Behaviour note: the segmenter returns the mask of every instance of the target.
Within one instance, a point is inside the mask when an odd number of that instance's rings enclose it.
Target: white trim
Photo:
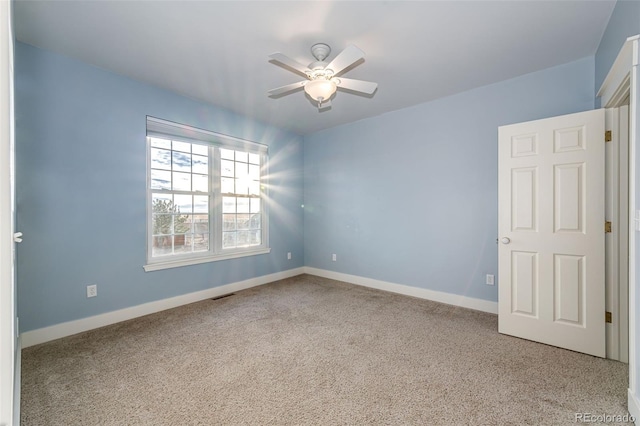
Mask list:
[[[618,220],[620,224],[619,243],[619,260],[618,264],[620,280],[618,284],[619,290],[619,345],[620,361],[629,363],[629,245],[629,234],[634,231],[629,228],[630,219],[629,214],[630,201],[629,196],[629,142],[630,138],[629,115],[629,105],[619,106],[620,113],[618,127],[620,135],[619,140],[619,186],[618,190],[619,202]]]
[[[267,254],[271,252],[271,248],[264,248],[254,251],[249,251],[237,252],[224,255],[210,256],[195,258],[194,257],[164,262],[156,262],[147,264],[143,266],[144,270],[148,272],[166,269],[186,266],[217,261],[237,258],[256,255]]]
[[[635,409],[637,413],[637,401],[639,393],[636,377],[638,352],[636,334],[636,324],[638,315],[637,294],[636,270],[637,266],[636,237],[636,226],[635,213],[638,208],[635,194],[637,173],[636,167],[636,157],[638,138],[638,125],[637,120],[639,95],[640,87],[638,87],[638,70],[639,46],[640,34],[626,40],[602,85],[598,93],[603,107],[617,107],[628,93],[630,97],[629,108],[629,295],[629,331],[629,410]]]
[[[628,363],[628,322],[628,298],[629,282],[628,278],[629,198],[628,186],[629,182],[628,172],[629,158],[628,154],[629,146],[629,107],[625,105],[605,109],[605,128],[611,131],[612,137],[611,141],[605,144],[606,167],[605,186],[605,220],[613,222],[612,232],[605,235],[605,269],[606,311],[612,312],[612,321],[606,324],[606,358]],[[616,103],[624,101],[629,95],[628,91],[616,99]]]
[[[638,125],[637,121],[638,105],[638,71],[637,62],[638,42],[637,39],[633,42],[634,47],[633,52],[634,61],[630,71],[631,75],[630,98],[629,143],[629,205],[630,213],[629,217],[630,221],[629,234],[629,315],[629,389],[636,399],[639,393],[636,380],[637,358],[637,353],[636,324],[638,311],[636,291],[637,287],[637,257],[636,248],[635,213],[637,209],[636,190],[637,168],[636,157],[638,138]]]
[[[494,314],[498,314],[498,303],[496,302],[443,292],[373,279],[364,277],[315,268],[309,267],[304,267],[304,272],[308,274],[341,281],[362,286],[409,296],[433,301]]]
[[[211,131],[150,116],[146,116],[147,136],[165,138],[168,136],[174,140],[181,140],[190,143],[206,142],[219,147],[247,151],[257,153],[264,155],[268,154],[268,145],[263,144]]]
[[[640,38],[640,34],[627,39],[615,60],[599,90],[596,96],[601,98],[602,106],[607,108],[619,106],[621,101],[625,98],[628,93],[630,85],[630,70],[635,63],[634,58],[635,50],[634,45]]]
[[[640,420],[640,400],[634,396],[630,389],[628,391],[628,409],[629,413],[634,419],[634,424],[638,425]]]
[[[466,308],[497,314],[498,306],[496,302],[393,283],[352,275],[308,267],[300,267],[285,271],[253,278],[246,280],[204,290],[105,313],[86,318],[67,322],[21,333],[22,348],[28,347],[109,325],[214,297],[254,287],[275,281],[303,274],[308,274],[346,282],[353,284]]]
[[[14,378],[14,405],[13,410],[14,422],[14,426],[20,426],[20,412],[21,390],[21,338],[19,337],[16,342],[16,356]]]
[[[301,267],[249,279],[212,288],[139,305],[64,323],[25,332],[21,334],[22,346],[24,348],[90,330],[128,320],[184,305],[246,289],[302,274],[305,270]]]
[[[612,232],[605,234],[605,311],[611,312],[614,319],[609,323],[605,324],[606,354],[607,359],[620,360],[619,345],[619,286],[619,271],[618,267],[619,255],[618,237],[621,230],[618,221],[618,211],[619,203],[617,190],[619,186],[618,171],[618,158],[619,134],[618,130],[619,114],[619,108],[606,108],[605,113],[605,129],[612,132],[612,140],[605,144],[605,220],[613,222]]]
[[[14,186],[14,155],[13,74],[14,70],[13,51],[14,33],[12,17],[12,2],[3,0],[0,4],[0,424],[12,425],[20,420],[15,418],[14,408],[15,400],[16,347],[15,292],[14,257],[14,243],[13,239],[14,225],[14,200],[13,196]]]

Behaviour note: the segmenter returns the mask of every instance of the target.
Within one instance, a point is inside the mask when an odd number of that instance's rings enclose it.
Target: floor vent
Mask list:
[[[235,293],[231,293],[229,294],[223,295],[210,299],[214,301],[229,297],[235,295]]]

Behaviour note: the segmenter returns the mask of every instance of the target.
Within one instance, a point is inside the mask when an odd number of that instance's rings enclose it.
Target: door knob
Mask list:
[[[510,238],[506,237],[502,237],[504,238],[500,238],[502,239],[500,240],[502,244],[509,244],[511,242]]]
[[[18,243],[22,242],[22,236],[23,236],[22,232],[15,232],[13,238],[14,242]]]

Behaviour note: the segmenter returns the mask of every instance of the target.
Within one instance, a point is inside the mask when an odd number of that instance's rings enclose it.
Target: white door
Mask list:
[[[604,109],[499,127],[499,332],[601,357],[605,357],[605,270],[604,243],[605,229],[604,216],[605,208],[604,185],[605,160],[604,137]]]

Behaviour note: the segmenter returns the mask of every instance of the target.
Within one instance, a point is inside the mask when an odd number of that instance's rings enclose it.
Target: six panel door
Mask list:
[[[601,357],[605,357],[605,293],[604,218],[605,207],[604,186],[605,159],[604,154],[604,109],[499,127],[499,332]]]

